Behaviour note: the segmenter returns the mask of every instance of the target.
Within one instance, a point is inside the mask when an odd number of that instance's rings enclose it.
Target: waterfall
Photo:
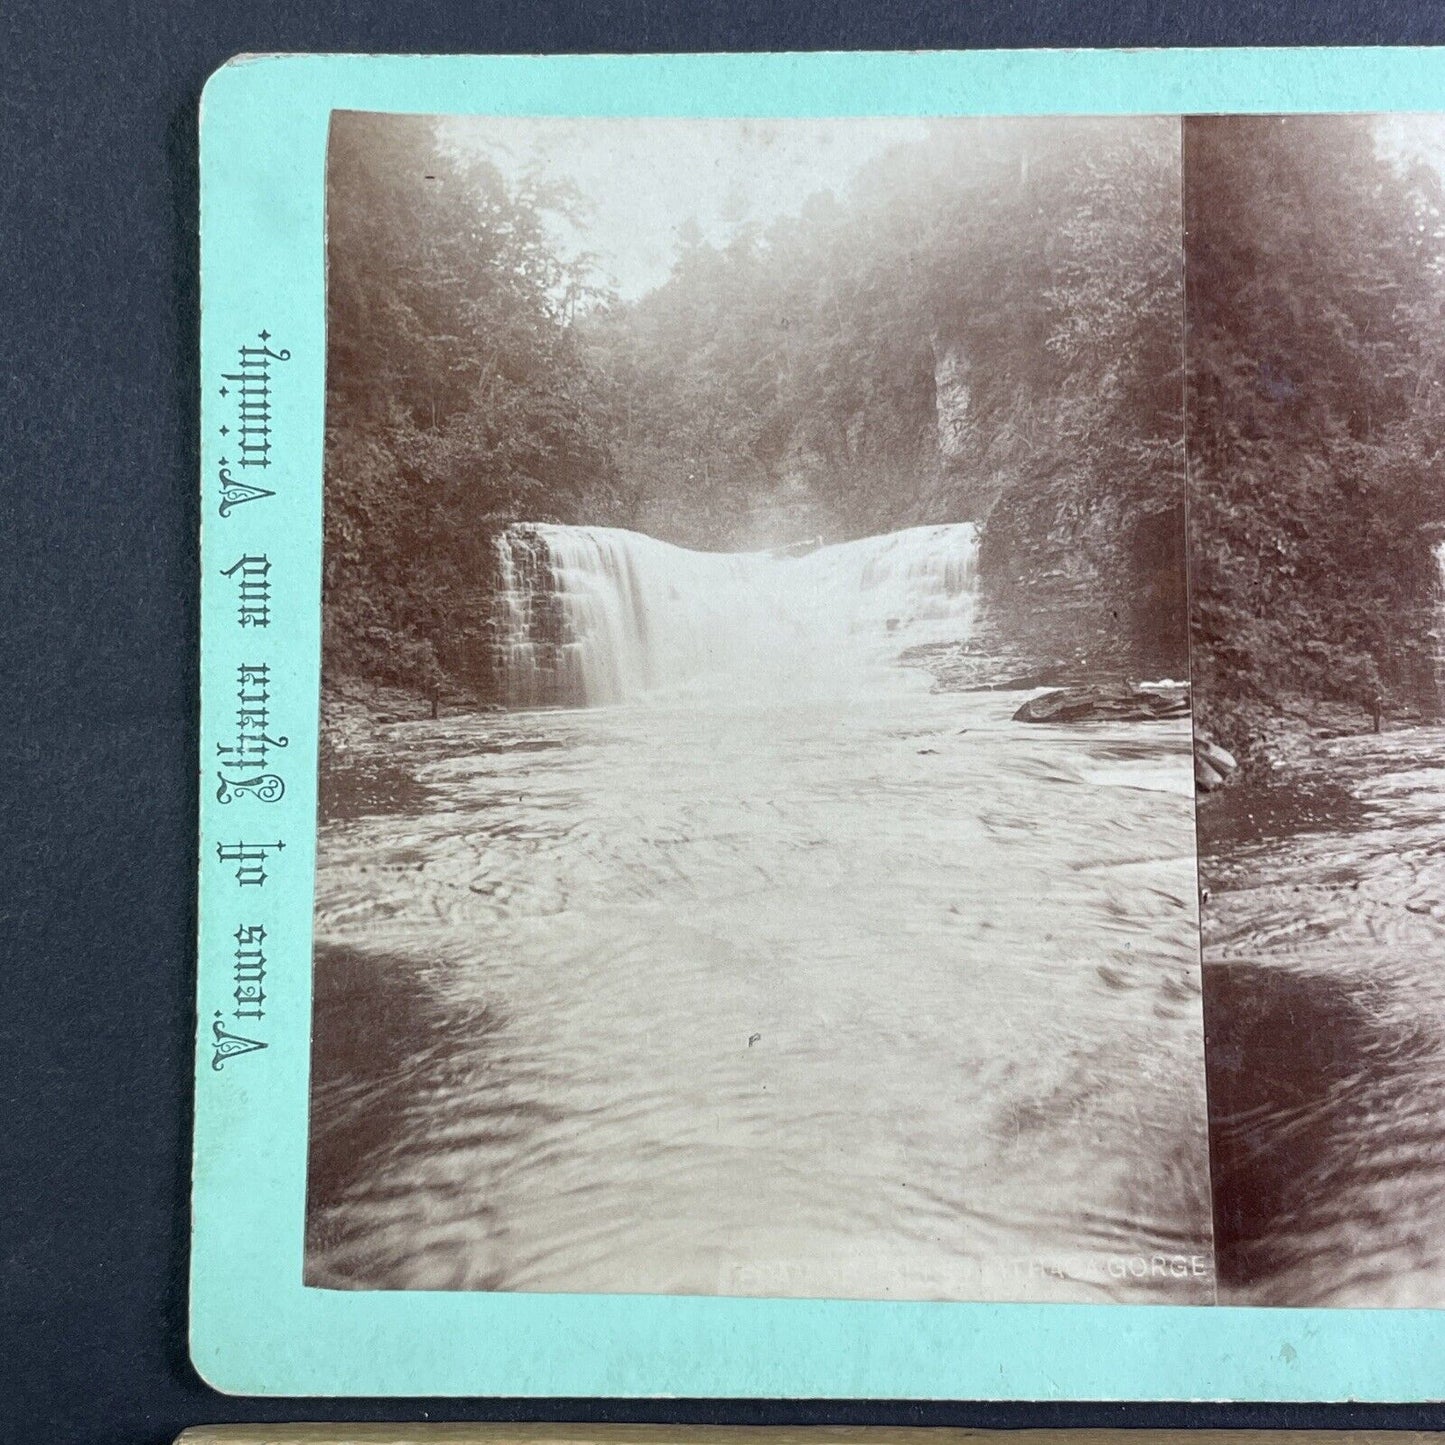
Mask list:
[[[976,536],[972,523],[919,527],[790,555],[773,552],[709,553],[680,548],[639,533],[613,528],[518,524],[496,539],[498,573],[497,646],[504,695],[512,706],[612,703],[687,688],[724,688],[729,695],[763,699],[848,693],[899,678],[898,653],[916,644],[962,640],[971,632],[975,600]]]

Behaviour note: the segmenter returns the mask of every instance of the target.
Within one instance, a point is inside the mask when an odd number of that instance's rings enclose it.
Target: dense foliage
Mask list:
[[[1439,445],[1445,420],[1441,184],[1434,168],[1403,162],[1380,148],[1374,123],[1362,117],[1192,119],[1185,124],[1193,661],[1197,703],[1213,727],[1246,746],[1270,714],[1324,700],[1372,706],[1434,705],[1430,637],[1437,580],[1430,546],[1445,512]]]
[[[862,171],[845,201],[822,193],[760,235],[744,228],[722,250],[686,238],[671,280],[635,305],[597,319],[633,410],[620,449],[650,530],[704,546],[782,540],[808,529],[826,536],[860,535],[919,521],[981,520],[1002,491],[1014,490],[1019,505],[1050,478],[1061,478],[1083,511],[1103,498],[1149,508],[1182,500],[1178,129],[1165,122],[1131,120],[938,126],[926,141],[896,148]]]
[[[616,475],[602,428],[597,384],[569,320],[586,293],[581,269],[562,262],[547,237],[545,211],[573,204],[574,198],[532,186],[510,188],[495,167],[451,145],[429,118],[342,113],[332,123],[328,182],[328,362],[325,567],[326,645],[334,665],[417,684],[484,670],[491,573],[489,540],[495,529],[520,516],[606,521],[615,507]]]

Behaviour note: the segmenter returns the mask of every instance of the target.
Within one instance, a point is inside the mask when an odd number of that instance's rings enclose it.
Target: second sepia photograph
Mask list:
[[[1229,1305],[1445,1307],[1445,513],[1445,118],[1437,115],[1191,117],[1184,122],[1191,578],[1203,941],[1219,1300]]]

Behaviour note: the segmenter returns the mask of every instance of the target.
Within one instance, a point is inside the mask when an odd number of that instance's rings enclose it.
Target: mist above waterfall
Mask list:
[[[838,696],[911,683],[896,661],[906,646],[967,639],[974,619],[977,539],[972,523],[919,527],[805,551],[710,553],[677,547],[637,532],[613,528],[519,524],[497,538],[499,650],[504,695],[514,707],[554,703],[599,705],[692,689],[763,701]]]

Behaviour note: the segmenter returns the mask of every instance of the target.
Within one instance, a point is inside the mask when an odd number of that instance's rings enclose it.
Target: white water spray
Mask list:
[[[496,543],[501,582],[499,647],[506,697],[516,706],[563,702],[597,705],[691,687],[723,688],[731,695],[765,699],[844,694],[877,687],[883,678],[901,679],[895,660],[909,646],[966,639],[973,628],[977,540],[972,523],[913,528],[793,555],[695,552],[622,529],[527,524],[509,528]]]

